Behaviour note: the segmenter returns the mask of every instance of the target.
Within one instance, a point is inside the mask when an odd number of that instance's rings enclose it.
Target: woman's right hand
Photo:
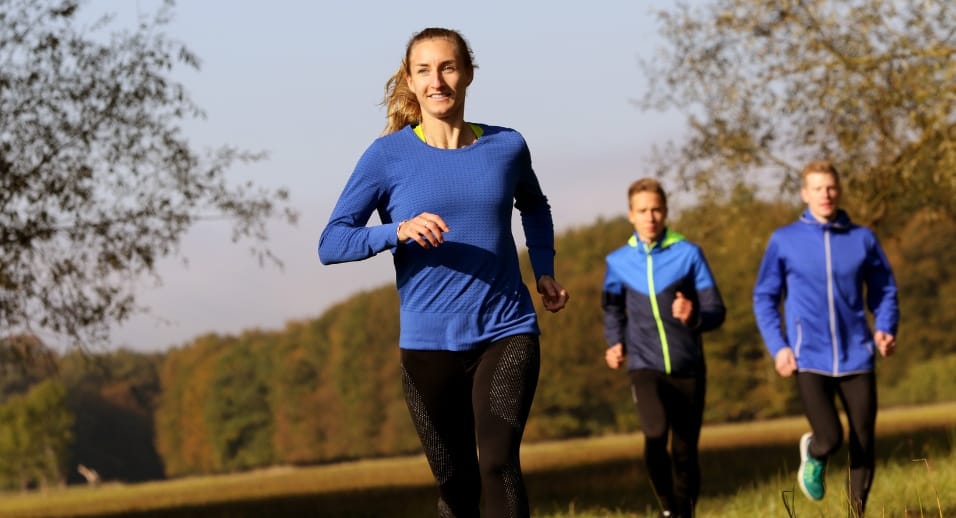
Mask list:
[[[402,222],[398,226],[396,231],[399,243],[403,243],[410,238],[424,248],[430,248],[435,247],[444,242],[443,234],[449,231],[449,228],[443,219],[439,216],[431,213],[424,212],[413,218]]]
[[[554,278],[549,275],[542,275],[537,282],[537,291],[541,295],[543,304],[546,310],[555,313],[559,311],[565,307],[569,299],[569,294]]]

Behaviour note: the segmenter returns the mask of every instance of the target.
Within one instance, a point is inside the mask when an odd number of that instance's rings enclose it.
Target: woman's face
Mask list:
[[[409,88],[416,96],[421,108],[423,118],[447,119],[456,116],[463,117],[464,104],[466,91],[472,79],[472,71],[464,69],[454,42],[444,38],[432,38],[417,42],[413,46],[408,58],[409,72],[407,83]]]
[[[629,221],[633,224],[640,240],[647,243],[653,243],[659,238],[665,226],[667,209],[663,199],[657,192],[643,191],[634,194],[630,199]]]

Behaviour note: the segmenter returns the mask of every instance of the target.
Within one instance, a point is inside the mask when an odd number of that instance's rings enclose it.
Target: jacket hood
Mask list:
[[[838,209],[834,220],[823,223],[819,222],[812,214],[808,208],[800,215],[799,222],[822,227],[826,229],[832,228],[833,229],[843,230],[848,229],[851,225],[851,221],[849,215],[842,209]]]
[[[671,230],[665,227],[663,234],[663,238],[659,241],[654,243],[650,250],[653,250],[658,248],[663,249],[673,245],[678,242],[686,240],[685,236],[677,232]],[[641,242],[638,237],[637,233],[635,231],[628,240],[627,244],[631,247],[636,248],[642,252],[645,250],[645,247],[638,246]]]

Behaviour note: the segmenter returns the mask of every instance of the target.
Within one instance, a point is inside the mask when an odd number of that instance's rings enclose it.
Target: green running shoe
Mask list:
[[[808,432],[801,437],[799,445],[801,461],[800,467],[798,471],[798,483],[803,493],[810,499],[816,501],[823,499],[825,492],[825,482],[824,478],[826,465],[826,461],[814,458],[809,455],[809,446],[812,439],[812,433]]]

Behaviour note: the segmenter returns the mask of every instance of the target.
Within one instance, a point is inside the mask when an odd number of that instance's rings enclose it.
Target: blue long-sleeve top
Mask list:
[[[530,293],[522,281],[512,227],[513,206],[519,210],[535,278],[553,274],[554,254],[554,233],[550,207],[532,168],[530,153],[523,137],[513,129],[480,124],[482,136],[470,146],[457,149],[438,149],[425,144],[410,127],[376,139],[360,158],[339,199],[320,238],[318,252],[322,264],[362,260],[386,250],[392,250],[400,303],[400,348],[423,350],[470,350],[488,342],[517,334],[540,333]],[[399,222],[413,218],[425,211],[442,217],[450,229],[444,236],[445,241],[435,248],[424,248],[412,240],[398,244],[397,229]],[[373,211],[378,213],[381,225],[367,225]]]
[[[899,318],[896,284],[890,265],[875,235],[868,228],[852,224],[846,213],[841,210],[833,222],[820,223],[806,210],[798,221],[778,229],[771,236],[761,263],[753,293],[753,306],[757,323],[768,351],[773,357],[783,348],[792,347],[799,370],[832,376],[840,376],[869,371],[874,367],[874,341],[865,313],[865,306],[873,313],[875,329],[896,335]],[[778,307],[782,298],[784,309],[783,318]]]
[[[665,228],[662,238],[653,244],[641,242],[634,233],[626,244],[606,257],[606,271],[602,294],[604,333],[609,347],[620,343],[624,346],[628,370],[650,369],[681,376],[702,375],[706,372],[701,333],[720,328],[725,318],[726,310],[716,283],[704,255],[699,246],[686,240],[682,234]],[[694,309],[689,321],[686,325],[672,315],[672,307],[678,291],[691,301]]]

